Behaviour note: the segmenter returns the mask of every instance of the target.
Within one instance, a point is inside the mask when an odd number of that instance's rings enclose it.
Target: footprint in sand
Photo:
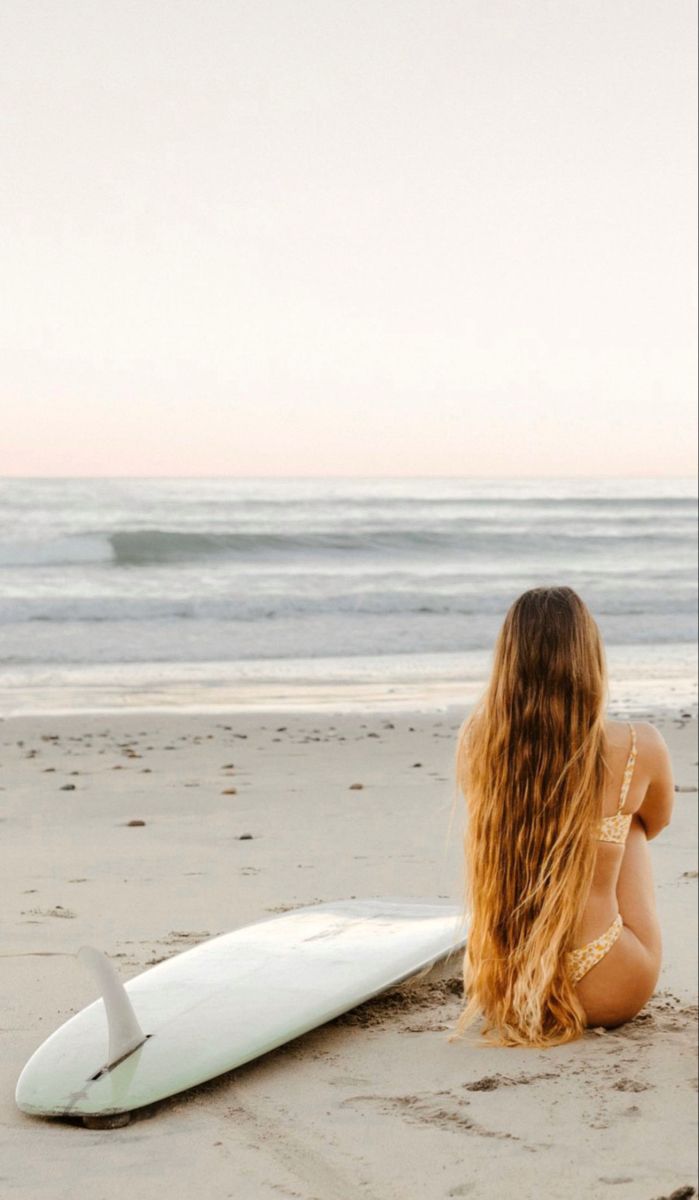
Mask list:
[[[383,1096],[372,1094],[349,1097],[341,1104],[348,1107],[365,1104],[375,1106],[384,1114],[398,1115],[411,1124],[427,1125],[438,1129],[451,1129],[458,1134],[467,1131],[482,1137],[521,1141],[518,1136],[508,1131],[489,1129],[474,1119],[465,1110],[471,1103],[452,1090],[394,1096]]]

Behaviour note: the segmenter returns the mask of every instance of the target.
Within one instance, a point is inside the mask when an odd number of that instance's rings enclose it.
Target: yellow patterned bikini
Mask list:
[[[601,819],[597,840],[624,845],[627,837],[633,814],[622,812],[627,796],[637,755],[636,736],[633,725],[628,722],[631,733],[631,747],[624,772],[618,809],[615,814]],[[600,961],[616,942],[621,932],[623,923],[619,912],[610,927],[599,937],[581,947],[569,951],[567,955],[568,968],[573,984],[577,983],[596,963]]]

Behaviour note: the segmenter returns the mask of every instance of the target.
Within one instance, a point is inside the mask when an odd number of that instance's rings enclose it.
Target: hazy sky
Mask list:
[[[1,276],[0,474],[465,474],[691,474],[696,464],[694,2],[682,0],[0,0]]]

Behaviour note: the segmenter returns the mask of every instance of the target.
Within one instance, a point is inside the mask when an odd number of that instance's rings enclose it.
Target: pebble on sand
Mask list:
[[[233,788],[228,788],[223,790],[221,794],[224,795],[233,795],[237,794],[237,788],[231,787]]]
[[[133,819],[126,822],[127,827],[141,827],[146,825],[145,821],[141,819]]]
[[[365,786],[360,782],[356,782],[350,785],[349,790],[361,790]]]

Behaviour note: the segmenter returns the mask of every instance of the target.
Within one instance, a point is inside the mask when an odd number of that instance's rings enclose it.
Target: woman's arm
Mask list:
[[[662,831],[670,822],[674,805],[674,777],[669,749],[662,735],[657,728],[649,723],[643,722],[637,727],[642,730],[643,742],[643,751],[647,769],[650,775],[650,782],[637,813],[644,827],[649,840]]]

